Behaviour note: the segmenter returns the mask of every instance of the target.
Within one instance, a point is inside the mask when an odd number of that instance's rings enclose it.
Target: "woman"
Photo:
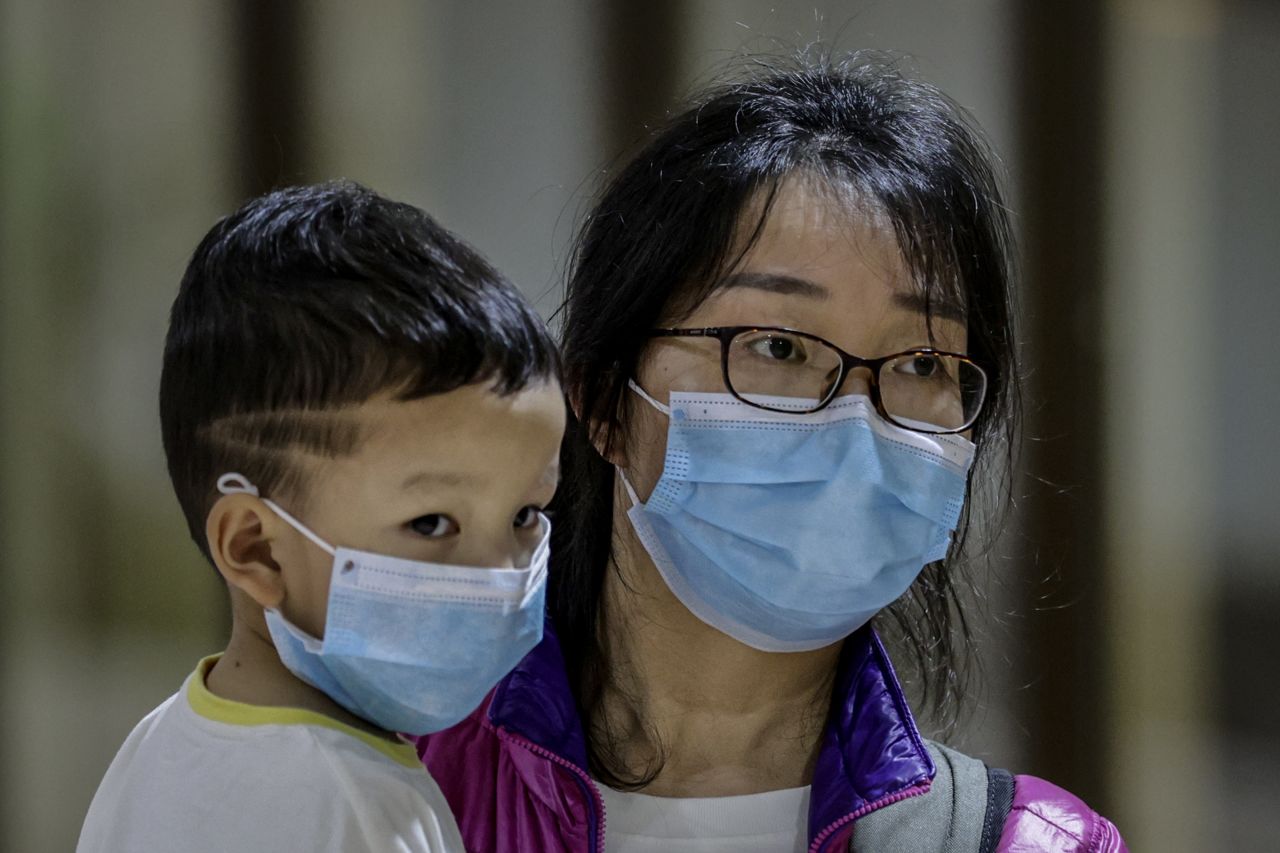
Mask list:
[[[942,705],[966,649],[951,649],[969,494],[985,492],[1013,430],[1015,389],[1007,217],[982,144],[938,91],[875,64],[779,72],[719,89],[670,123],[608,186],[583,230],[564,308],[563,344],[573,421],[564,449],[546,638],[466,722],[422,741],[420,752],[451,803],[470,849],[544,851],[1124,850],[1116,828],[1065,791],[1032,777],[1012,776],[921,738],[872,621],[895,628]]]

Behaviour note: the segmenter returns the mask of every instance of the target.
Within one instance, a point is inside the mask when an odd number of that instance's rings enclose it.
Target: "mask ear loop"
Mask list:
[[[625,473],[621,467],[615,466],[633,508],[642,504]]]
[[[543,513],[541,525],[543,524],[542,537],[531,558],[531,564],[536,562],[545,554],[549,555],[552,526],[552,520]]]
[[[654,398],[633,380],[629,378],[628,386],[631,390],[660,412],[669,417],[671,416],[671,409]],[[641,502],[622,468],[615,466],[633,507],[640,506]]]
[[[669,407],[656,400],[632,379],[627,382],[629,388],[653,407],[670,418],[671,412]],[[641,502],[622,468],[614,465],[622,482],[633,507],[638,506]]]
[[[225,495],[244,493],[257,497],[287,523],[331,556],[336,556],[336,549],[304,525],[273,501],[260,495],[258,488],[243,475],[232,472],[221,475],[217,482],[218,491]]]
[[[671,409],[666,405],[659,402],[651,396],[633,380],[628,379],[628,385],[630,389],[656,409],[670,418],[671,413]]]

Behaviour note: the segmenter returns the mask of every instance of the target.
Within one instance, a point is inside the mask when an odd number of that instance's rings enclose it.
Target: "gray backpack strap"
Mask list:
[[[926,746],[938,771],[927,794],[905,799],[868,814],[855,823],[850,849],[862,853],[971,853],[993,849],[985,846],[988,820],[996,820],[996,812],[989,808],[989,773],[983,762],[928,740]],[[997,841],[1005,823],[1001,814],[994,834]]]
[[[1012,808],[1014,793],[1014,778],[1007,770],[992,768],[988,768],[988,791],[987,806],[984,818],[982,836],[979,853],[994,853]]]

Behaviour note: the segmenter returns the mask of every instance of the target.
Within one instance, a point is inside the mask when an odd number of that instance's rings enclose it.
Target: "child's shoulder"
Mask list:
[[[204,677],[216,657],[204,660],[183,687],[182,696],[169,712],[175,729],[182,728],[187,760],[203,768],[203,774],[254,779],[273,792],[284,791],[291,804],[309,796],[327,809],[360,807],[360,801],[378,797],[386,805],[400,800],[421,805],[423,799],[440,794],[412,746],[402,740],[368,732],[309,709],[253,705],[218,697],[207,688]]]
[[[169,730],[175,726],[183,698],[182,689],[167,698],[143,717],[132,729],[121,746],[112,764],[113,769],[119,764],[131,761],[135,755],[147,749],[149,744],[157,738],[164,738]]]
[[[452,850],[457,831],[442,795],[408,744],[387,742],[305,710],[251,706],[219,700],[206,690],[198,668],[182,689],[138,724],[111,765],[88,812],[79,851],[175,849],[175,841],[185,850],[268,849],[360,850],[369,849]]]

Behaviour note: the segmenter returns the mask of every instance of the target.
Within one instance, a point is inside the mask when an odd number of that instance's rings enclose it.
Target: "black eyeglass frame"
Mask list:
[[[729,376],[729,353],[731,340],[745,332],[778,332],[805,338],[826,346],[838,354],[841,360],[840,373],[827,395],[815,407],[796,411],[806,414],[822,410],[833,401],[852,368],[867,367],[870,373],[870,398],[877,412],[887,420],[906,429],[933,435],[958,434],[970,429],[979,417],[987,401],[986,389],[989,385],[990,377],[982,366],[967,355],[927,347],[911,349],[876,358],[863,358],[849,353],[820,336],[784,327],[762,326],[718,326],[694,328],[658,328],[650,331],[649,337],[707,337],[719,340],[721,351],[722,382],[732,396],[748,405],[768,411],[786,411],[763,406],[739,394],[733,386]],[[980,372],[983,378],[983,396],[971,417],[960,428],[926,431],[902,423],[886,411],[881,400],[879,373],[884,364],[899,358],[912,355],[929,356],[947,356],[968,363]]]

